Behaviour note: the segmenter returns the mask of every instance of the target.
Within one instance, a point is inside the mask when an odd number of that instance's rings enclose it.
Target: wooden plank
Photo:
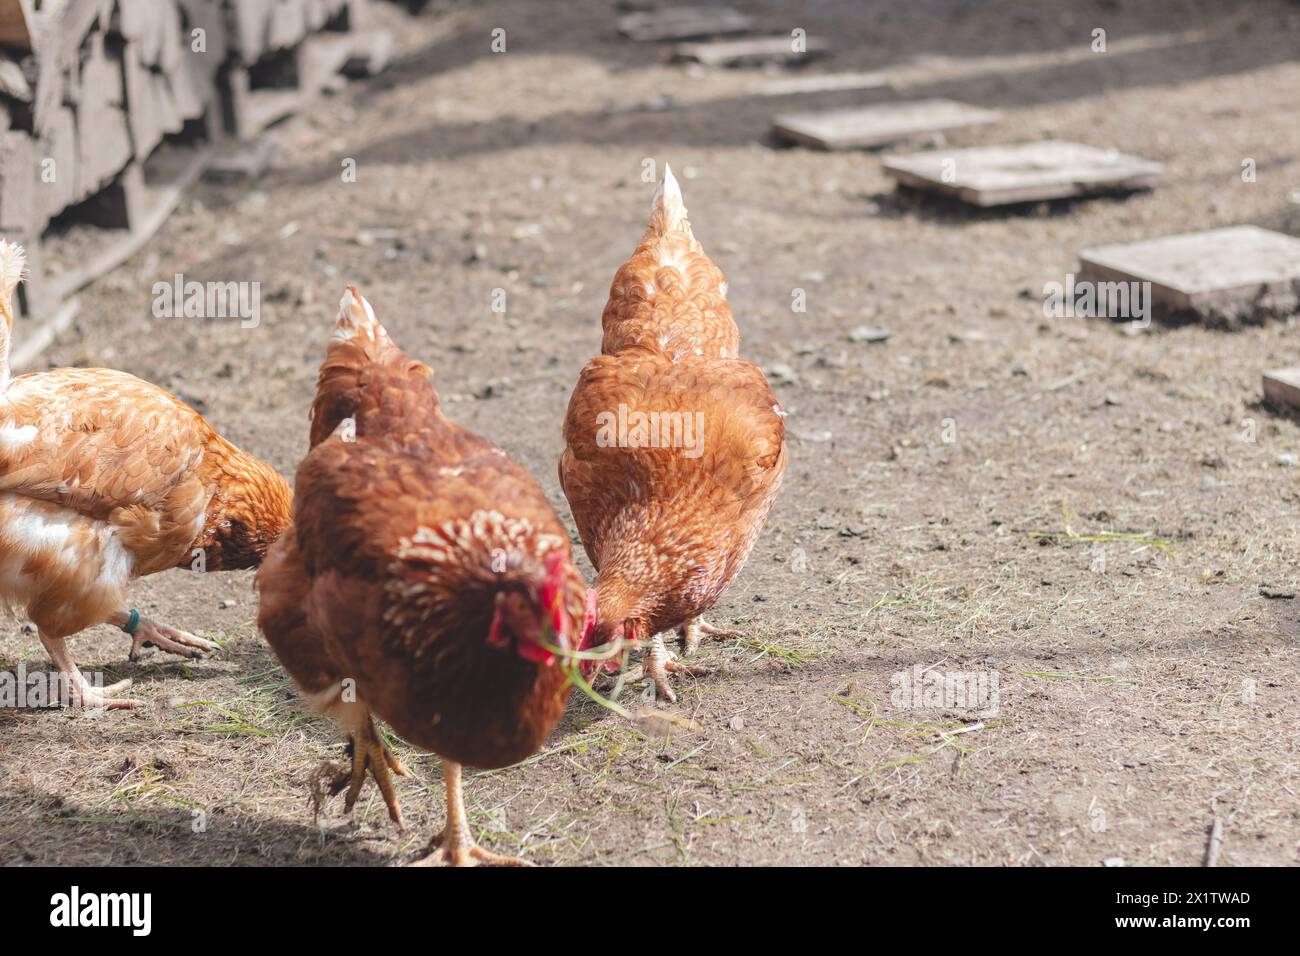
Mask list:
[[[38,177],[38,167],[34,142],[26,131],[7,131],[0,134],[0,228],[8,232],[36,233],[39,214],[35,207],[36,191],[34,187]]]
[[[1177,310],[1250,310],[1251,304],[1268,295],[1293,296],[1300,294],[1300,239],[1252,226],[1238,226],[1128,243],[1102,246],[1081,251],[1081,278],[1091,281],[1124,281],[1151,282],[1152,300],[1158,305]]]
[[[159,6],[170,6],[170,0],[160,4],[153,0],[119,0],[119,28],[141,62],[148,67],[158,64],[160,48],[164,40],[164,34],[160,26]]]
[[[904,185],[949,196],[982,207],[1149,189],[1163,176],[1163,165],[1116,152],[1065,141],[1043,141],[1006,146],[997,146],[948,151],[943,150],[885,157],[881,160],[886,173]]]
[[[93,34],[84,62],[78,100],[75,107],[77,126],[78,159],[77,168],[77,197],[90,196],[120,172],[133,155],[130,135],[125,112],[125,97],[122,68],[105,54],[103,34]]]
[[[61,12],[46,21],[51,30],[51,39],[58,41],[54,47],[48,47],[43,43],[39,43],[42,59],[57,55],[59,68],[72,66],[86,38],[98,22],[103,30],[111,19],[113,8],[113,0],[67,0]]]
[[[622,35],[639,42],[651,42],[669,40],[685,40],[745,32],[752,28],[752,18],[731,7],[668,7],[651,11],[626,14],[617,20],[617,29]]]
[[[732,66],[746,64],[756,64],[790,62],[804,62],[829,53],[831,46],[828,40],[818,37],[805,37],[802,50],[795,50],[795,40],[787,34],[778,36],[682,43],[674,47],[674,58],[678,60],[694,61],[707,66]]]
[[[38,194],[41,203],[40,214],[40,225],[43,230],[46,222],[78,199],[78,159],[77,134],[75,116],[71,108],[65,106],[56,111],[49,121],[47,131],[40,140],[42,156],[52,161],[53,182],[41,182]]]
[[[773,118],[773,133],[780,138],[825,150],[868,148],[948,130],[997,121],[1002,117],[999,113],[950,100],[933,99],[883,104],[865,107],[783,115]]]
[[[131,135],[133,154],[137,157],[147,157],[162,139],[164,130],[157,98],[155,76],[135,54],[132,45],[128,44],[124,56],[124,72],[128,123]]]
[[[248,65],[260,58],[266,48],[266,38],[273,0],[229,0],[234,28],[231,38],[232,48],[241,63]]]
[[[23,103],[31,103],[33,98],[33,92],[29,83],[19,64],[0,53],[0,93],[11,98]]]
[[[267,50],[291,49],[303,41],[308,31],[307,15],[302,0],[278,0],[272,8],[267,29]]]
[[[182,33],[182,23],[179,9],[173,0],[165,0],[154,7],[157,12],[156,29],[158,33],[158,43],[157,66],[163,73],[172,74],[179,70],[183,50],[188,50],[188,44]]]
[[[1300,367],[1285,369],[1280,369],[1264,372],[1262,377],[1264,398],[1269,404],[1300,411]]]
[[[226,59],[230,48],[230,37],[226,28],[226,20],[222,6],[207,0],[180,0],[181,7],[186,16],[191,32],[183,37],[182,50],[182,60],[194,77],[206,77],[211,82]],[[192,31],[197,28],[203,30],[205,50],[194,51]]]

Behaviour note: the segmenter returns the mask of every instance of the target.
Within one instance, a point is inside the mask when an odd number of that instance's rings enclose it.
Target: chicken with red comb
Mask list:
[[[585,585],[573,562],[569,538],[536,482],[495,445],[445,418],[428,367],[407,357],[391,339],[358,289],[350,286],[342,299],[339,319],[320,372],[311,423],[311,449],[298,469],[293,527],[272,550],[259,576],[259,627],[313,708],[334,718],[351,742],[352,767],[331,780],[331,793],[347,790],[345,806],[350,812],[368,773],[375,779],[396,825],[403,826],[393,775],[406,773],[375,728],[377,715],[408,743],[442,756],[448,820],[420,863],[519,865],[526,861],[482,850],[470,835],[462,794],[461,765],[492,769],[519,762],[537,750],[561,716],[570,685],[563,659],[586,640]]]

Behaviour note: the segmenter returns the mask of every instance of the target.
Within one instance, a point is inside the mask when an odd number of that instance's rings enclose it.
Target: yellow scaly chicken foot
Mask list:
[[[531,867],[536,865],[524,859],[492,853],[479,847],[470,834],[466,819],[461,778],[461,765],[444,759],[443,773],[447,796],[447,822],[442,831],[434,837],[424,855],[412,861],[407,865],[416,866],[448,865],[458,867],[487,866]]]
[[[130,634],[133,640],[128,659],[134,663],[141,658],[146,647],[152,646],[169,653],[193,659],[200,658],[203,653],[218,650],[217,644],[140,615],[136,627]],[[110,616],[109,623],[124,629],[130,623],[131,611],[119,611]]]
[[[720,629],[713,626],[700,617],[696,617],[685,622],[681,627],[683,642],[683,656],[690,656],[697,650],[703,635],[707,635],[726,640],[734,640],[743,637],[742,632]]]
[[[49,636],[42,632],[39,636],[51,659],[59,671],[68,690],[67,705],[88,710],[101,709],[126,709],[144,706],[144,701],[132,698],[122,698],[115,696],[131,686],[133,681],[128,679],[98,689],[86,680],[71,657],[64,638]]]
[[[668,680],[668,672],[683,673],[692,676],[702,676],[709,673],[709,669],[679,663],[665,645],[662,634],[655,634],[651,640],[650,645],[646,652],[642,672],[653,681],[658,696],[672,703],[676,703],[676,696]]]
[[[350,735],[349,750],[352,761],[351,767],[336,775],[329,786],[329,795],[336,795],[347,788],[345,799],[345,813],[352,811],[368,770],[373,776],[388,809],[389,815],[400,832],[405,830],[398,799],[390,771],[400,776],[409,776],[408,771],[391,752],[376,731],[373,721],[367,712],[364,719]]]

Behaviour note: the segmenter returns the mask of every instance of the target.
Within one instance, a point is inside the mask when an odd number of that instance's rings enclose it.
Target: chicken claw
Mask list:
[[[447,793],[447,822],[443,830],[433,838],[425,855],[410,862],[411,866],[425,866],[448,865],[458,867],[487,866],[533,867],[533,863],[524,859],[492,853],[479,847],[471,835],[466,821],[461,780],[461,765],[444,759],[443,767],[444,781]]]
[[[683,655],[689,656],[695,653],[704,634],[721,639],[734,640],[743,637],[742,632],[719,629],[708,623],[701,617],[696,617],[685,622],[681,628],[683,639]]]
[[[211,652],[218,649],[218,644],[142,616],[136,611],[118,611],[110,618],[110,622],[128,633],[134,639],[127,659],[133,662],[138,661],[143,655],[143,650],[148,647],[155,647],[166,652],[194,659],[200,658],[204,652]]]
[[[390,771],[400,776],[409,776],[408,771],[391,752],[376,731],[372,720],[368,717],[350,737],[348,747],[352,762],[350,768],[345,768],[335,776],[329,785],[329,795],[336,795],[347,788],[344,805],[345,811],[350,814],[369,770],[380,790],[392,820],[400,832],[405,830],[399,803]]]
[[[63,638],[51,637],[42,632],[40,638],[60,674],[67,689],[66,705],[87,710],[129,709],[145,706],[142,700],[131,698],[122,698],[115,696],[131,686],[133,681],[127,679],[105,687],[96,687],[87,680],[73,661]]]
[[[692,676],[703,676],[710,672],[708,668],[686,665],[678,662],[670,651],[666,648],[661,634],[656,634],[652,639],[646,655],[643,667],[643,673],[653,681],[657,695],[671,703],[676,703],[676,696],[668,680],[668,672],[683,673]]]

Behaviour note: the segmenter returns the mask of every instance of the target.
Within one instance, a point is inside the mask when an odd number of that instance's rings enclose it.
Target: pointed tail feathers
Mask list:
[[[346,343],[361,349],[366,359],[373,362],[380,362],[399,357],[406,358],[392,341],[384,327],[378,321],[371,305],[354,285],[348,285],[340,302],[336,328],[330,339],[330,352],[334,351],[337,344]]]
[[[0,239],[0,316],[3,320],[3,325],[0,329],[0,390],[7,386],[10,376],[8,360],[14,316],[13,296],[19,284],[25,276],[26,257],[23,248],[17,244]]]
[[[0,239],[0,302],[2,302],[6,312],[11,312],[13,295],[19,283],[25,276],[26,259],[24,250],[20,245]]]
[[[348,285],[341,300],[336,328],[331,336],[318,379],[316,396],[312,406],[310,443],[312,447],[329,437],[349,418],[355,419],[361,407],[361,378],[373,366],[390,367],[402,375],[413,370],[427,376],[428,369],[420,363],[412,362],[392,340],[377,319],[371,305],[354,285]]]
[[[664,176],[656,191],[652,202],[651,215],[643,242],[658,237],[663,237],[674,231],[683,230],[688,238],[692,236],[689,222],[680,187],[669,165],[665,164]]]

